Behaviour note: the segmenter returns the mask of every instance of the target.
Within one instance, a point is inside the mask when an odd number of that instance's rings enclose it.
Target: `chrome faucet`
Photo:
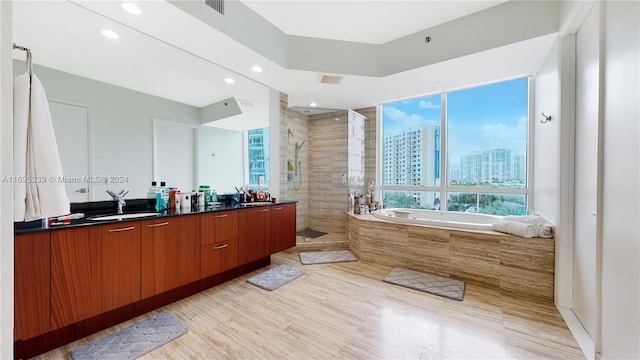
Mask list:
[[[128,191],[122,190],[117,194],[110,190],[106,190],[106,191],[117,203],[118,207],[117,214],[123,214],[123,208],[126,204],[124,197],[130,192]]]

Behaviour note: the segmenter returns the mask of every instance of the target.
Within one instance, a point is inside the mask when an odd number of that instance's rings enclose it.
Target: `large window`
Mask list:
[[[503,82],[425,97],[394,102],[382,105],[382,180],[383,196],[386,206],[487,213],[504,215],[525,213],[527,188],[527,150],[528,78],[521,78]]]
[[[257,129],[249,130],[247,134],[248,140],[248,163],[249,185],[256,188],[261,184],[263,184],[262,188],[267,189],[269,182],[269,169],[270,165],[269,158],[269,127]]]

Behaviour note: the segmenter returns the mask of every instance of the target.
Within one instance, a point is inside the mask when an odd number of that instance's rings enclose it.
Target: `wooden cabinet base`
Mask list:
[[[205,278],[166,292],[150,297],[73,324],[57,329],[30,339],[14,341],[14,359],[31,358],[115,325],[195,294],[222,283],[270,264],[270,257],[268,256],[210,277]]]

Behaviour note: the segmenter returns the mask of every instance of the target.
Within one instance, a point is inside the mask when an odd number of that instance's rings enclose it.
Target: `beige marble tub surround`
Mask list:
[[[490,288],[495,288],[511,296],[534,298],[547,302],[553,302],[555,240],[540,238],[527,239],[511,235],[488,231],[471,231],[431,227],[421,225],[399,224],[378,219],[370,215],[358,215],[348,214],[348,240],[352,251],[359,259],[389,266],[397,266],[453,278]]]
[[[449,242],[450,234],[448,230],[442,229],[422,227],[408,227],[408,247],[414,250],[407,253],[407,267],[416,270],[441,276],[449,276],[450,272],[450,267],[449,263],[450,255],[450,249]]]

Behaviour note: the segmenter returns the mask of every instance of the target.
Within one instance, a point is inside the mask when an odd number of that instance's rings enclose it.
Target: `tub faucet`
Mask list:
[[[117,214],[123,214],[123,209],[126,204],[124,198],[128,193],[129,191],[122,190],[117,194],[110,190],[105,191],[112,197],[112,199],[116,201],[118,206]]]

